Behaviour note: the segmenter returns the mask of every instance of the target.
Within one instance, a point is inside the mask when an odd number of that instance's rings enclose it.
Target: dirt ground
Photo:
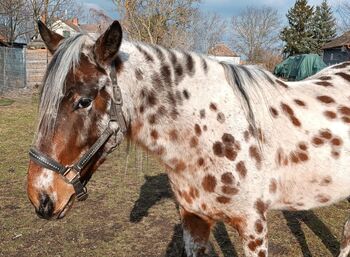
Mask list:
[[[43,256],[95,256],[140,257],[174,257],[181,256],[183,246],[182,241],[182,232],[176,204],[173,198],[164,169],[154,159],[132,146],[128,157],[124,145],[114,152],[93,177],[88,186],[89,198],[84,202],[76,203],[67,217],[58,221],[47,221],[37,218],[25,192],[26,172],[28,161],[27,152],[32,140],[35,123],[37,98],[18,98],[9,106],[0,106],[0,256],[18,256],[22,257]],[[348,216],[350,204],[345,201],[329,207],[307,212],[273,212],[268,216],[269,226],[269,246],[270,256],[313,257],[324,256],[337,256],[343,224]],[[219,222],[212,233],[210,242],[212,250],[209,257],[227,257],[242,256],[242,251],[236,232]]]

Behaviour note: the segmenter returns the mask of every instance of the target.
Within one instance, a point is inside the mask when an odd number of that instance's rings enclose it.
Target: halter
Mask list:
[[[82,182],[80,179],[82,171],[93,157],[114,133],[116,142],[112,148],[113,151],[117,145],[118,146],[120,142],[117,141],[117,134],[120,132],[124,134],[127,130],[126,122],[122,110],[122,104],[123,104],[121,91],[117,81],[117,76],[114,63],[111,70],[110,77],[112,83],[113,95],[111,100],[110,117],[107,127],[98,139],[80,159],[74,164],[65,166],[40,151],[34,147],[30,148],[29,152],[29,156],[31,160],[43,167],[51,170],[61,175],[66,182],[73,185],[77,199],[80,201],[86,200],[88,196],[87,190],[85,186],[87,181]],[[116,122],[118,126],[116,129],[112,129],[111,122]],[[72,179],[68,179],[67,176],[71,173],[74,175]]]

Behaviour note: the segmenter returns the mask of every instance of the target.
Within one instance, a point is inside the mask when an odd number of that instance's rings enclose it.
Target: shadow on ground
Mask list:
[[[321,241],[333,256],[337,256],[339,247],[339,243],[325,224],[311,211],[289,212],[284,210],[283,215],[287,222],[287,225],[299,244],[304,257],[311,257],[312,255],[309,249],[305,235],[301,227],[302,223],[306,224]],[[167,175],[165,174],[161,174],[154,176],[145,176],[145,183],[141,186],[139,197],[134,204],[134,205],[130,214],[130,221],[136,223],[140,222],[143,218],[148,216],[149,209],[160,201],[165,198],[172,198],[173,196]],[[237,253],[224,224],[220,222],[218,222],[213,232],[214,237],[224,257],[238,257]],[[182,229],[181,224],[176,224],[173,229],[173,235],[171,240],[167,247],[165,257],[175,257],[182,256],[183,250]],[[280,256],[286,254],[285,250],[279,246],[274,244],[270,244],[269,249],[272,256]],[[211,248],[210,257],[218,257],[217,253]]]
[[[161,174],[154,176],[145,176],[145,183],[141,187],[139,197],[136,201],[134,205],[130,214],[130,221],[136,223],[141,221],[143,217],[148,216],[148,212],[150,208],[164,198],[172,198],[173,196],[170,186],[167,174]],[[234,257],[238,256],[231,241],[228,233],[226,229],[224,224],[220,222],[216,226],[213,232],[215,238],[222,252],[225,257]],[[182,229],[181,224],[176,224],[173,229],[173,234],[172,239],[168,245],[166,252],[165,257],[178,257],[182,255],[183,250]],[[211,250],[210,257],[218,257],[214,250]]]
[[[299,244],[302,251],[304,257],[308,257],[312,256],[311,252],[306,241],[306,237],[301,227],[301,223],[305,223],[322,242],[327,249],[331,252],[333,256],[337,256],[339,252],[339,245],[340,247],[338,240],[334,236],[326,225],[315,215],[313,211],[308,211],[290,212],[284,211],[283,214],[286,220],[287,220],[287,224],[289,228],[297,240]]]

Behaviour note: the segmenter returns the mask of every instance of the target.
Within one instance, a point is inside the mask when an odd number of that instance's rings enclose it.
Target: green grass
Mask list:
[[[88,185],[90,197],[84,202],[77,202],[65,220],[48,222],[37,218],[25,192],[26,172],[28,161],[28,149],[32,141],[36,115],[36,99],[17,99],[10,107],[0,107],[0,239],[0,256],[62,256],[66,257],[77,256],[160,257],[180,256],[182,249],[180,222],[176,205],[171,196],[163,168],[153,159],[132,146],[129,157],[126,157],[124,144],[102,165]],[[270,256],[330,256],[337,251],[343,225],[348,215],[349,204],[344,202],[312,212],[294,213],[271,212],[269,216],[269,242]],[[243,255],[236,232],[220,223],[212,234],[210,242],[214,250],[209,257],[223,257]]]
[[[6,98],[1,98],[0,96],[0,106],[8,106],[14,103],[14,100]]]

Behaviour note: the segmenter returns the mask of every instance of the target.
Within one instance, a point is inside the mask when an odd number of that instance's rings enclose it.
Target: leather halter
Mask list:
[[[127,130],[127,125],[122,110],[122,104],[123,104],[121,91],[117,81],[117,77],[115,65],[113,63],[110,75],[112,83],[112,89],[113,95],[111,101],[110,116],[107,128],[104,131],[94,144],[89,149],[76,163],[67,166],[63,165],[52,158],[46,155],[34,147],[30,148],[29,152],[29,156],[31,160],[43,167],[51,170],[61,175],[66,182],[73,185],[77,199],[80,201],[87,200],[88,194],[85,185],[87,181],[82,182],[80,179],[82,170],[83,170],[92,158],[114,133],[116,142],[112,148],[113,151],[120,142],[117,141],[117,134],[120,132],[125,134]],[[111,122],[117,122],[117,128],[113,130]],[[74,176],[71,180],[66,176],[72,172]]]

